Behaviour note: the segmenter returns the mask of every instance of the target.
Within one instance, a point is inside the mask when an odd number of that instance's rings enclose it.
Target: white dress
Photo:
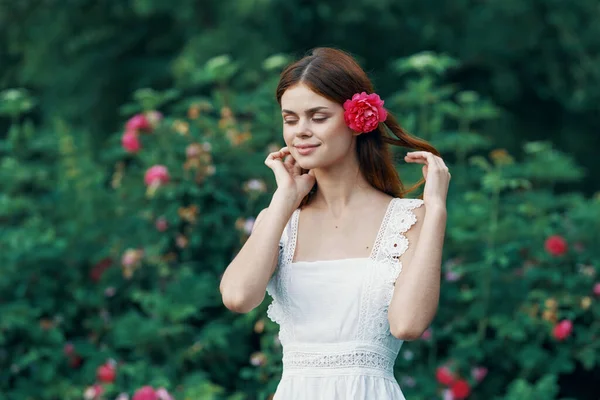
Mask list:
[[[394,198],[389,204],[369,257],[309,262],[292,262],[296,244],[299,210],[294,212],[282,235],[277,269],[266,288],[273,300],[268,309],[268,317],[280,325],[279,338],[283,348],[283,372],[273,400],[406,400],[393,374],[395,360],[403,342],[391,335],[387,312],[394,288],[394,283],[402,267],[399,258],[410,245],[404,234],[417,220],[412,210],[422,205],[423,200]]]

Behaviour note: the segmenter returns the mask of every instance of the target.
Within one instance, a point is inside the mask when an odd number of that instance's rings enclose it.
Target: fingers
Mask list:
[[[265,160],[264,164],[270,168],[275,172],[281,171],[282,169],[285,170],[283,163],[283,158],[290,153],[288,147],[284,147],[278,151],[270,153]]]
[[[289,151],[288,147],[284,147],[278,151],[270,153],[269,154],[265,160],[265,164],[267,164],[271,163],[275,161],[282,161],[285,156],[291,153]]]
[[[410,162],[424,164],[429,167],[428,169],[437,171],[442,172],[446,172],[450,176],[448,168],[442,158],[431,153],[426,151],[418,151],[414,152],[408,152],[405,157],[406,162]]]

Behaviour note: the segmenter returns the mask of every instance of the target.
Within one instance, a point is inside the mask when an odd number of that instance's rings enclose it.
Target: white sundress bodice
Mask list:
[[[294,212],[282,235],[277,269],[266,288],[273,300],[268,309],[267,316],[280,326],[279,337],[283,350],[283,374],[273,400],[349,400],[405,400],[393,373],[394,362],[403,342],[391,335],[387,312],[394,290],[394,284],[402,268],[399,258],[408,248],[408,240],[404,234],[417,220],[412,210],[422,205],[423,200],[394,198],[389,204],[369,257],[309,262],[301,261],[293,262],[296,244],[299,210]]]

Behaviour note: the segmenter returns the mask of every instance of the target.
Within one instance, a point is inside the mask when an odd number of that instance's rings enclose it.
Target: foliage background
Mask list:
[[[387,105],[411,131],[438,146],[453,171],[441,306],[427,339],[405,344],[397,363],[397,376],[409,399],[441,399],[446,389],[435,380],[436,367],[449,365],[472,386],[471,399],[599,399],[600,391],[594,382],[600,375],[598,282],[600,206],[598,167],[600,76],[598,6],[597,1],[423,1],[361,0],[350,2],[295,0],[163,1],[165,0],[0,2],[0,221],[2,228],[0,239],[0,399],[79,399],[96,380],[96,369],[108,359],[117,362],[115,382],[103,385],[105,399],[132,393],[143,385],[164,386],[176,399],[266,399],[274,392],[281,369],[276,325],[265,319],[265,304],[248,315],[233,315],[222,307],[217,289],[221,273],[243,243],[253,218],[268,202],[275,183],[262,162],[269,149],[281,144],[279,118],[273,92],[281,66],[316,46],[336,46],[354,53],[370,75]],[[140,135],[142,150],[128,154],[120,145],[125,123],[133,114],[154,110],[165,116],[149,133]],[[167,166],[171,182],[158,188],[144,187],[144,172],[155,163]],[[554,256],[543,247],[552,234],[565,239],[568,251]],[[574,322],[573,333],[563,341],[552,336],[553,328],[561,319]],[[399,163],[401,174],[410,183],[417,181],[419,171]],[[488,374],[478,383],[472,368],[487,368]],[[135,255],[135,263],[124,262],[124,254]]]

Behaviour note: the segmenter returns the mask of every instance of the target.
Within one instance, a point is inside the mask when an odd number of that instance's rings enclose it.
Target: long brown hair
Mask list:
[[[330,48],[316,48],[308,55],[286,67],[282,73],[276,91],[276,97],[280,106],[283,93],[289,88],[300,83],[305,84],[316,93],[332,101],[342,104],[356,93],[366,92],[373,93],[373,86],[367,75],[351,55],[338,49]],[[377,130],[357,136],[356,148],[358,157],[360,171],[368,182],[374,187],[394,197],[403,197],[423,184],[423,179],[406,191],[395,167],[387,144],[418,150],[427,151],[439,156],[439,152],[427,142],[409,134],[402,128],[396,119],[389,111],[386,121],[379,124]],[[314,193],[314,189],[301,201],[301,206],[308,203]],[[388,132],[392,133],[395,137],[391,136]]]

